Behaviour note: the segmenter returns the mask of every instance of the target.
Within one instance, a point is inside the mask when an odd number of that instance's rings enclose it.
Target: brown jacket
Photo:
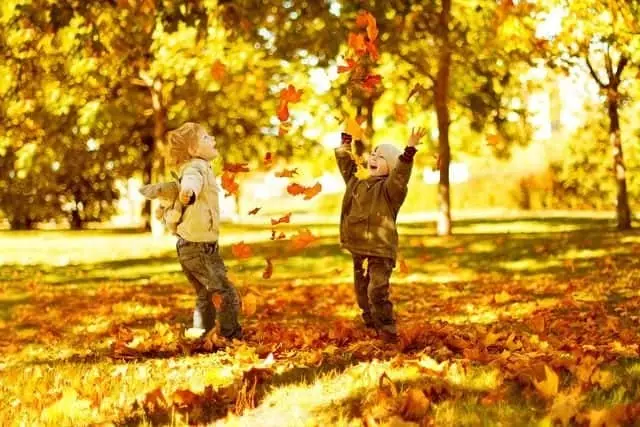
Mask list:
[[[341,246],[354,254],[376,256],[396,259],[398,243],[398,235],[396,225],[397,214],[406,197],[408,183],[411,173],[413,162],[413,153],[409,156],[405,154],[401,155],[396,167],[392,170],[388,176],[376,177],[371,177],[365,180],[359,180],[355,175],[357,167],[350,153],[350,144],[344,144],[335,151],[338,165],[341,173],[347,185],[342,204],[340,223],[340,238]]]

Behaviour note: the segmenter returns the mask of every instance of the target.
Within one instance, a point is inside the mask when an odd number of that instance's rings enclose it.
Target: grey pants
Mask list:
[[[216,310],[212,301],[212,296],[216,294],[220,295],[222,299],[220,310],[218,314],[221,335],[231,338],[240,335],[241,329],[238,319],[240,304],[240,298],[237,291],[226,275],[227,270],[219,253],[217,242],[189,242],[179,237],[176,247],[179,261],[183,271],[196,292],[196,302],[193,317],[193,327],[204,329],[208,331],[215,326]]]
[[[389,298],[389,281],[394,265],[394,260],[387,258],[353,254],[354,270],[354,282],[357,301],[359,306],[362,310],[362,316],[364,321],[367,326],[393,333],[397,333],[393,311],[393,306]],[[368,265],[365,270],[363,263],[368,258]]]

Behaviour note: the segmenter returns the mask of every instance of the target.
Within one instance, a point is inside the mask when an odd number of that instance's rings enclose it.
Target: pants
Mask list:
[[[227,270],[219,253],[217,242],[189,242],[179,237],[177,244],[178,259],[187,278],[194,288],[196,293],[196,301],[193,316],[193,327],[208,331],[215,326],[216,310],[212,301],[212,296],[216,294],[220,295],[222,299],[218,320],[220,325],[220,334],[226,337],[235,337],[241,332],[241,327],[238,321],[238,316],[240,305],[240,298],[234,286],[225,275]]]
[[[357,301],[359,306],[362,310],[362,316],[364,321],[367,326],[393,333],[397,333],[393,311],[393,306],[389,298],[389,281],[394,265],[394,261],[389,258],[378,257],[353,254],[354,270],[354,282]],[[367,268],[363,265],[365,260],[368,260]]]

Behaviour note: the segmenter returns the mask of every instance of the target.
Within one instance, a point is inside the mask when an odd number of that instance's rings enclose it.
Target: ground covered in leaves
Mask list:
[[[300,425],[564,425],[597,426],[634,425],[640,417],[640,232],[617,233],[607,220],[518,218],[459,222],[455,237],[435,238],[432,223],[401,226],[401,258],[391,284],[402,341],[397,345],[385,345],[360,325],[352,290],[350,258],[337,247],[336,224],[304,226],[278,223],[278,234],[256,227],[222,226],[224,253],[231,276],[243,297],[245,341],[226,342],[213,333],[197,342],[183,336],[190,324],[193,294],[176,261],[172,238],[130,233],[96,232],[0,233],[0,417],[3,425],[147,425],[151,424]]]

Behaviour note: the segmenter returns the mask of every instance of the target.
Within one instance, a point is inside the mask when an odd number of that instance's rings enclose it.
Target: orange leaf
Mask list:
[[[342,65],[338,66],[338,73],[342,73],[351,71],[357,65],[356,61],[350,58],[346,58],[347,65],[345,66]]]
[[[257,305],[257,297],[252,293],[251,293],[244,296],[242,300],[242,308],[243,314],[247,316],[251,316],[256,313]]]
[[[306,229],[301,229],[291,240],[291,247],[296,250],[300,250],[305,248],[315,241],[318,238],[312,234],[310,230]]]
[[[495,146],[500,142],[500,138],[499,135],[494,134],[486,136],[487,144],[491,146]]]
[[[225,171],[221,178],[222,183],[222,187],[226,192],[225,197],[233,194],[237,194],[239,188],[239,184],[235,180],[235,174]]]
[[[273,226],[283,223],[290,223],[290,220],[292,213],[288,213],[288,214],[283,216],[276,220],[272,219],[271,220],[272,227]]]
[[[218,60],[216,60],[212,66],[211,69],[211,74],[214,79],[219,82],[223,80],[226,75],[226,66],[223,64]]]
[[[273,161],[273,156],[271,152],[267,152],[265,155],[263,162],[264,166],[269,167],[272,165]]]
[[[360,11],[356,17],[356,25],[361,28],[367,27],[369,23],[369,17],[371,16],[369,12],[365,11]]]
[[[399,262],[400,266],[399,265],[400,273],[403,274],[409,274],[409,270],[410,271],[405,259],[401,259]]]
[[[348,40],[348,46],[354,50],[359,57],[366,52],[366,48],[364,36],[360,34],[349,33]]]
[[[322,188],[321,184],[318,182],[312,187],[307,187],[304,192],[305,195],[304,200],[309,200],[314,197],[321,192]]]
[[[407,391],[405,396],[403,396],[403,400],[400,412],[405,420],[416,421],[422,420],[426,415],[430,406],[430,401],[421,389],[413,387]]]
[[[394,107],[394,116],[396,121],[400,123],[406,124],[408,120],[407,113],[407,109],[406,105],[399,104],[395,104]]]
[[[292,183],[287,186],[287,192],[292,195],[295,196],[295,195],[304,194],[305,190],[305,187],[299,184],[295,183]]]
[[[297,168],[293,168],[295,169],[284,169],[284,170],[280,172],[276,172],[275,175],[277,177],[292,177],[297,174],[298,174],[298,172]]]
[[[377,39],[379,32],[377,25],[376,19],[370,14],[368,14],[368,21],[366,31],[367,31],[367,35],[370,41],[373,42]]]
[[[256,215],[259,211],[262,208],[258,207],[257,207],[252,210],[248,212],[248,215]]]
[[[294,103],[300,101],[303,91],[304,90],[297,90],[293,85],[289,85],[286,89],[282,90],[280,94],[280,99],[282,103],[282,101]]]
[[[288,120],[290,113],[289,115],[288,105],[287,101],[282,101],[281,99],[279,106],[277,110],[277,116],[280,121],[284,122]]]
[[[271,259],[266,258],[268,259],[266,259],[267,264],[265,269],[262,275],[263,279],[270,279],[273,273],[273,265]]]
[[[225,163],[223,167],[223,171],[229,172],[232,173],[249,172],[248,164],[246,163]]]
[[[189,409],[193,408],[199,404],[201,400],[201,396],[187,389],[177,390],[172,394],[171,399],[174,405],[179,408],[185,409]]]
[[[281,123],[278,130],[278,136],[282,136],[286,135],[289,132],[290,128],[290,124],[286,122],[282,123]]]
[[[364,133],[360,125],[356,120],[350,118],[348,119],[347,120],[346,129],[346,133],[350,134],[352,135],[354,140],[362,140],[364,137]]]
[[[379,52],[374,42],[366,41],[365,44],[367,52],[368,52],[373,60],[376,61],[379,59]]]
[[[232,245],[232,254],[237,258],[243,259],[244,258],[248,258],[252,256],[252,250],[250,246],[244,243],[244,241],[239,242],[239,243]]]

